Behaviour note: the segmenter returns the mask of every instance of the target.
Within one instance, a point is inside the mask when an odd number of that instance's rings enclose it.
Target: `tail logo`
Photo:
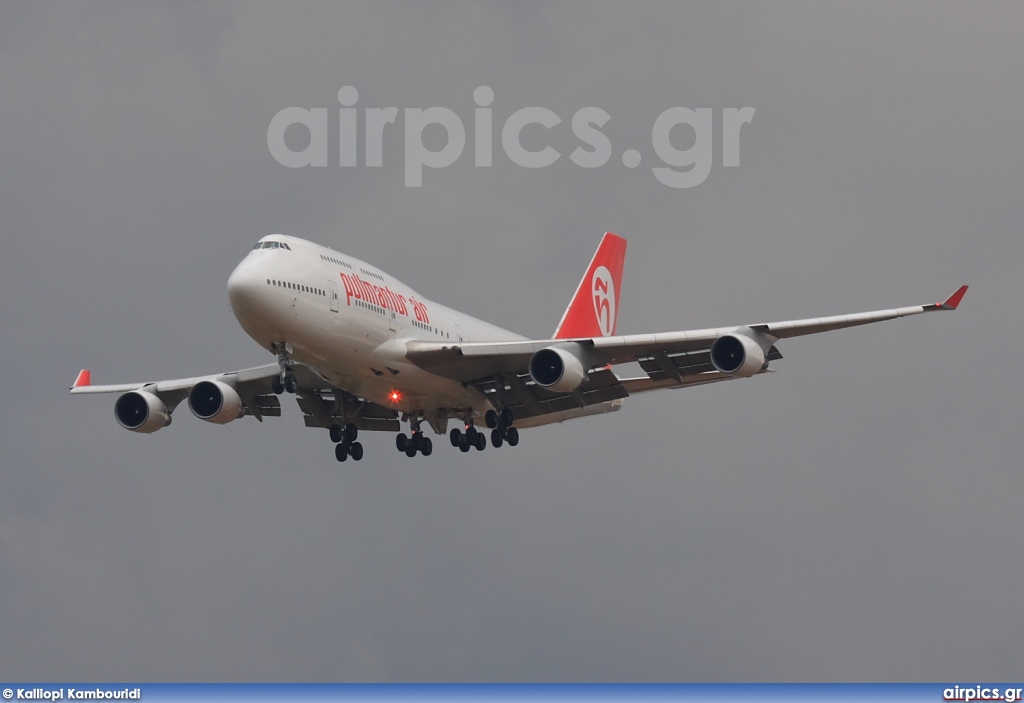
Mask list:
[[[595,314],[601,334],[606,337],[614,334],[616,315],[616,294],[614,281],[610,272],[605,266],[600,266],[595,269],[592,279],[592,291]]]

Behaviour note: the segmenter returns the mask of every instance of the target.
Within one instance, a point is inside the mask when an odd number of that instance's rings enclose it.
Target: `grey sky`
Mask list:
[[[1013,4],[913,3],[679,3],[49,4],[19,2],[0,5],[0,304],[5,395],[0,407],[0,677],[27,679],[249,680],[1011,680],[1020,676],[1024,514],[1020,319],[1024,167],[1021,6]],[[306,429],[289,400],[283,418],[209,426],[180,408],[175,425],[148,438],[123,431],[113,419],[113,397],[68,398],[65,389],[83,366],[97,383],[179,377],[249,366],[271,360],[240,329],[227,306],[226,277],[256,239],[272,232],[294,233],[375,263],[431,298],[530,336],[551,334],[602,231],[629,238],[619,330],[628,333],[784,319],[934,302],[967,282],[973,287],[958,311],[786,342],[770,377],[630,399],[621,413],[525,432],[519,448],[462,455],[441,442],[431,458],[398,455],[388,434],[368,437],[363,463],[336,464],[326,433]],[[336,150],[337,90],[357,87],[360,107],[449,107],[471,127],[476,86],[494,89],[495,167],[473,168],[470,148],[453,167],[425,172],[422,189],[403,187],[401,121],[386,137],[382,169],[286,169],[269,156],[265,134],[272,115],[286,106],[327,107]],[[657,115],[672,106],[715,109],[753,106],[755,119],[742,130],[740,168],[722,168],[719,131],[711,176],[699,187],[674,191],[654,179],[650,129]],[[546,136],[564,157],[540,171],[514,167],[500,151],[500,125],[514,109],[547,106],[565,121]],[[613,159],[594,171],[573,165],[571,115],[588,104],[608,110]],[[621,165],[626,147],[642,152],[639,169]],[[546,134],[536,127],[523,140],[540,149]]]

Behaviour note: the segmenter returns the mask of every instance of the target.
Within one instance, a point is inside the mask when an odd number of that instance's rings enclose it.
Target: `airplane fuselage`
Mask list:
[[[407,414],[441,407],[456,413],[481,414],[492,406],[477,388],[429,373],[406,360],[406,341],[415,340],[449,343],[524,340],[520,335],[426,299],[404,283],[368,263],[299,238],[273,234],[262,239],[234,270],[227,283],[232,310],[246,333],[270,352],[285,350],[288,358],[313,368],[329,382],[379,404]]]

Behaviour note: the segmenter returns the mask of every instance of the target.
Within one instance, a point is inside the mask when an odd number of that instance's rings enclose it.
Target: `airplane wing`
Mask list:
[[[516,417],[534,417],[612,401],[636,393],[664,388],[683,387],[733,379],[739,376],[720,372],[711,361],[711,346],[720,337],[736,334],[756,340],[762,346],[765,362],[783,358],[774,345],[778,340],[878,322],[928,312],[956,309],[967,290],[966,284],[944,301],[939,303],[835,316],[696,330],[622,336],[459,344],[413,341],[407,343],[407,359],[424,370],[478,387],[497,405],[512,407]],[[585,361],[587,376],[577,389],[563,392],[553,391],[534,383],[529,372],[530,361],[536,352],[566,344]],[[620,379],[610,370],[609,366],[637,361],[647,376]],[[766,364],[756,374],[768,370]]]
[[[69,391],[74,395],[143,391],[160,399],[170,414],[187,397],[194,386],[202,381],[215,381],[231,386],[241,399],[245,415],[252,415],[261,421],[265,417],[279,417],[281,413],[280,398],[273,391],[272,380],[280,374],[277,363],[219,374],[162,381],[104,385],[92,385],[89,370],[82,370]],[[296,399],[307,427],[329,427],[333,424],[353,423],[361,430],[397,432],[400,428],[397,411],[371,402],[331,385],[312,369],[301,364],[292,364],[290,370],[297,382]]]

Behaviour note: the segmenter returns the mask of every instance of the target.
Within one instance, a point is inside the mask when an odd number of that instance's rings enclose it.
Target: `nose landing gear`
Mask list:
[[[280,395],[287,391],[289,393],[296,393],[298,386],[297,381],[294,375],[291,371],[292,362],[288,356],[289,344],[278,344],[273,346],[277,354],[280,371],[279,375],[271,380],[272,389],[275,395]]]

